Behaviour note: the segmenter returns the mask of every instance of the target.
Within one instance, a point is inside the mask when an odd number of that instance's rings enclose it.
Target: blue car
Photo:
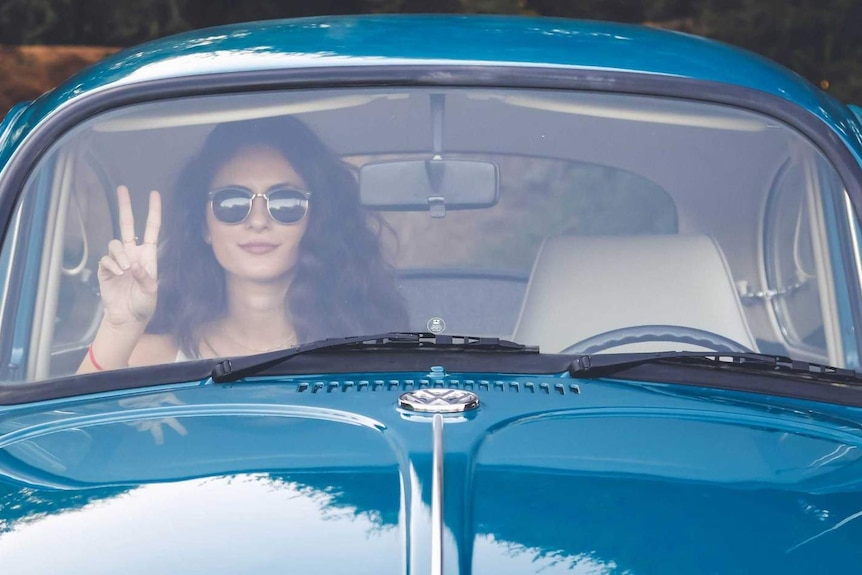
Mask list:
[[[644,27],[553,19],[496,17],[362,16],[247,23],[176,35],[119,52],[9,113],[0,127],[0,565],[3,574],[152,573],[596,574],[857,573],[862,563],[862,245],[862,110],[846,105],[766,59],[702,38]]]

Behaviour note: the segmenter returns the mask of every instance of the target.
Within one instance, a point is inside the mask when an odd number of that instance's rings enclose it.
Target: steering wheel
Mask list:
[[[645,342],[655,342],[659,341],[691,344],[722,352],[752,353],[753,351],[739,342],[713,332],[696,328],[674,325],[643,325],[639,326],[630,326],[608,331],[591,336],[565,348],[559,354],[581,354],[585,355],[622,345]]]

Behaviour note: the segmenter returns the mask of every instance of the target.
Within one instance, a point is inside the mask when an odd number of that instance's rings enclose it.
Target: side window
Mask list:
[[[808,355],[826,356],[826,342],[812,235],[811,201],[807,196],[802,164],[794,162],[784,166],[776,180],[769,202],[765,234],[765,269],[768,289],[772,296],[770,302],[786,346],[806,351]]]
[[[841,312],[849,303],[840,247],[841,238],[835,215],[843,210],[833,199],[844,195],[837,174],[824,162],[809,157],[804,161],[793,158],[785,164],[776,178],[768,200],[764,233],[764,265],[767,305],[776,325],[780,341],[791,356],[817,362],[843,366],[848,362],[845,346],[854,344],[844,339],[852,338],[852,319],[849,311]]]
[[[28,364],[33,364],[36,353],[32,345],[35,330],[31,324],[35,315],[43,313],[44,309],[37,286],[46,274],[42,261],[42,248],[46,243],[46,230],[52,230],[52,224],[46,216],[51,202],[48,188],[56,165],[56,157],[49,157],[44,160],[43,167],[32,174],[15,208],[10,225],[4,232],[0,272],[2,281],[0,313],[0,378],[5,381],[17,382],[28,377]]]
[[[113,220],[109,179],[97,159],[85,154],[76,161],[69,171],[68,198],[58,220],[62,229],[61,274],[59,280],[53,339],[51,347],[51,373],[71,373],[80,362],[83,351],[92,339],[98,326],[100,303],[96,273],[99,259],[104,255],[106,245],[115,234],[110,224]]]
[[[678,234],[678,217],[676,207],[668,192],[644,176],[607,166],[583,162],[500,155],[477,158],[495,163],[500,168],[500,196],[498,204],[489,209],[471,212],[454,212],[443,218],[432,218],[421,212],[385,212],[381,214],[398,239],[398,267],[412,269],[438,266],[441,259],[448,265],[473,269],[483,267],[528,275],[540,246],[547,237],[561,234],[592,235]],[[512,229],[514,233],[502,235],[497,232],[502,229]]]
[[[858,297],[862,296],[862,225],[860,225],[859,217],[855,208],[849,195],[845,192],[844,196],[845,212],[846,218],[851,235],[853,239],[852,246],[852,250],[853,266],[857,280],[856,285],[849,285],[850,297]],[[853,329],[855,345],[852,350],[848,350],[848,367],[859,370],[862,363],[859,351],[857,337],[857,330]]]
[[[495,207],[473,211],[451,211],[443,218],[431,218],[427,212],[381,212],[390,243],[388,247],[399,272],[399,281],[407,306],[411,330],[431,330],[435,322],[444,321],[449,332],[508,337],[514,332],[532,267],[545,238],[557,235],[616,235],[627,236],[677,234],[678,218],[676,207],[669,194],[657,184],[638,174],[598,164],[523,156],[486,155],[478,158],[496,164],[500,170],[500,197]]]
[[[108,181],[97,161],[70,146],[47,155],[25,183],[14,221],[4,240],[0,272],[0,292],[5,309],[0,309],[3,320],[2,356],[7,359],[3,377],[8,380],[37,379],[74,373],[83,356],[101,317],[101,307],[96,274],[99,259],[104,255],[107,243],[114,234]]]

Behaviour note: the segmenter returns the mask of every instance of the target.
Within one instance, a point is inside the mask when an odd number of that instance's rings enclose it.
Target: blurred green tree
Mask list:
[[[17,44],[40,43],[44,37],[50,34],[55,27],[58,19],[55,0],[8,0],[0,5],[0,42],[7,44]]]
[[[694,31],[757,52],[783,64],[842,99],[862,103],[862,35],[859,30],[862,20],[862,3],[857,0],[801,0],[791,3],[780,0],[698,0],[694,17],[695,27]]]
[[[53,0],[4,0],[0,5],[0,44],[38,44],[127,45],[188,29],[189,24],[184,17],[186,0]]]

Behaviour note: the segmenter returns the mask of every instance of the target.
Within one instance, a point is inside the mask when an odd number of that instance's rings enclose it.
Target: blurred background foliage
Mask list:
[[[740,46],[762,54],[787,66],[844,101],[862,103],[862,0],[660,0],[0,0],[0,41],[7,55],[17,46],[34,44],[108,46],[122,47],[177,32],[214,25],[273,18],[366,13],[489,13],[557,16],[642,23],[698,34]]]

